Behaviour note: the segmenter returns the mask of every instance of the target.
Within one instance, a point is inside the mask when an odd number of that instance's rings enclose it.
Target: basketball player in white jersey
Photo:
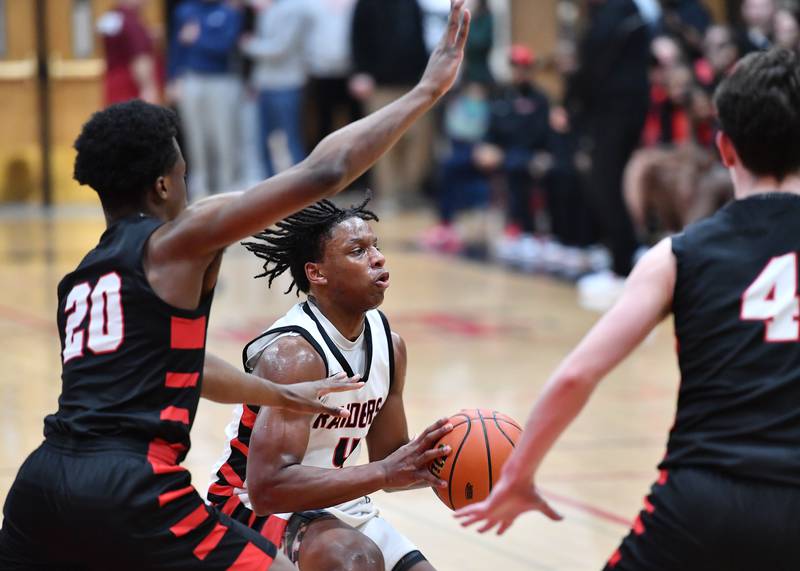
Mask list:
[[[402,396],[406,367],[406,347],[401,337],[391,331],[385,316],[379,310],[390,278],[369,221],[378,218],[365,208],[366,202],[344,210],[327,201],[317,203],[256,236],[246,247],[265,262],[263,275],[270,281],[289,269],[293,281],[287,293],[295,287],[309,296],[307,301],[299,303],[245,348],[243,358],[246,370],[278,383],[302,382],[341,372],[361,376],[363,387],[353,392],[327,395],[324,402],[349,409],[349,418],[340,420],[327,414],[303,415],[272,408],[240,406],[228,430],[229,444],[209,491],[209,500],[280,545],[301,570],[430,571],[434,569],[412,542],[381,518],[367,494],[382,489],[399,489],[429,485],[445,487],[446,483],[433,476],[426,467],[432,460],[448,455],[449,447],[431,449],[452,427],[445,418],[435,423],[410,443]],[[368,447],[370,464],[354,465],[364,441]]]

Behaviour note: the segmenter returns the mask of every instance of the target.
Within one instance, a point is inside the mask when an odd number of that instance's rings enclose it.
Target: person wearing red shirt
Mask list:
[[[140,9],[146,0],[118,0],[114,8],[101,16],[98,21],[97,28],[103,40],[106,63],[106,70],[104,80],[104,103],[108,105],[138,98],[151,103],[159,103],[159,91],[156,76],[155,51],[153,41],[141,18]]]

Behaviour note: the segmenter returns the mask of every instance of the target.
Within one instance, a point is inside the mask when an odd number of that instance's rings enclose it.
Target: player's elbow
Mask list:
[[[265,478],[256,478],[252,480],[248,477],[248,494],[252,510],[259,516],[268,515],[274,513],[280,513],[283,511],[276,504],[279,499],[279,488],[272,480]]]
[[[320,189],[326,195],[333,194],[342,188],[347,182],[347,153],[343,150],[340,149],[325,153],[320,156],[310,156],[307,163],[308,175],[313,186]]]
[[[590,391],[596,386],[597,375],[593,374],[591,370],[585,367],[573,366],[560,371],[557,378],[557,386],[563,393],[578,393]]]
[[[247,486],[251,507],[258,516],[295,511],[295,506],[293,501],[296,492],[290,488],[291,484],[291,476],[278,472],[261,474],[253,478],[248,477]]]

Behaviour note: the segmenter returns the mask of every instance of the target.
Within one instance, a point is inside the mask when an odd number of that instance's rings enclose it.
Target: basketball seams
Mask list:
[[[500,432],[506,439],[511,444],[512,448],[515,448],[515,444],[514,442],[503,429],[500,425],[500,420],[496,416],[496,410],[493,417],[494,418],[495,424]],[[517,426],[512,423],[505,422],[513,426]]]
[[[434,490],[439,499],[452,510],[456,509],[456,499],[459,503],[459,507],[481,499],[484,494],[493,490],[495,472],[499,475],[502,465],[515,447],[515,441],[522,432],[521,427],[512,419],[503,413],[495,410],[478,408],[462,410],[448,418],[453,430],[441,438],[438,445],[449,444],[453,451],[441,466],[441,470],[449,470],[449,474],[439,476],[447,481],[447,494],[443,496],[441,488]],[[483,434],[471,434],[473,421],[480,421]],[[477,485],[480,490],[474,500],[466,498],[472,487]]]
[[[483,431],[485,447],[486,447],[486,453],[488,472],[488,478],[489,492],[491,492],[493,487],[493,476],[491,456],[491,449],[489,441],[488,433],[486,427],[485,420],[479,409],[477,411],[479,419],[480,419]]]
[[[507,418],[502,418],[495,416],[498,414],[504,414],[497,411],[493,411],[493,417],[496,422],[503,422],[517,428],[520,432],[524,429],[514,421]],[[458,413],[450,417],[451,420],[456,417],[464,417],[469,420],[478,420],[477,416],[474,418],[465,413]],[[465,420],[457,423],[453,423],[453,429],[463,424],[467,421]]]
[[[452,483],[454,476],[458,458],[471,430],[471,419],[468,415],[462,414],[455,415],[456,416],[462,416],[466,418],[466,420],[458,425],[467,423],[467,427],[464,435],[453,458],[448,481],[448,497],[451,509],[455,510],[452,494]]]

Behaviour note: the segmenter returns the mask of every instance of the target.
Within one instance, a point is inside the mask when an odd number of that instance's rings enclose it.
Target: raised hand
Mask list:
[[[534,484],[530,483],[511,483],[508,478],[501,478],[487,499],[477,503],[469,505],[455,512],[455,517],[461,519],[461,525],[466,527],[480,522],[484,522],[482,526],[477,529],[478,533],[484,533],[497,527],[497,534],[502,535],[513,523],[520,514],[531,510],[540,511],[551,520],[558,521],[563,519],[538,492]]]
[[[470,12],[464,8],[464,0],[451,0],[451,7],[446,31],[430,57],[427,66],[420,83],[432,89],[437,97],[448,91],[455,81],[457,77],[459,67],[463,59],[464,49],[468,35],[470,22]]]
[[[385,471],[386,477],[386,483],[385,488],[390,489],[408,488],[423,483],[442,488],[446,487],[447,483],[433,475],[429,469],[429,464],[438,458],[447,456],[451,450],[449,446],[434,448],[439,439],[452,430],[452,425],[447,417],[439,420],[427,428],[416,438],[407,444],[399,448],[380,462]]]
[[[279,386],[281,390],[281,403],[275,406],[295,412],[312,414],[321,413],[342,417],[346,417],[350,414],[344,408],[326,405],[319,398],[327,394],[338,392],[357,390],[364,385],[360,382],[360,374],[348,378],[345,373],[340,373],[326,379]]]

